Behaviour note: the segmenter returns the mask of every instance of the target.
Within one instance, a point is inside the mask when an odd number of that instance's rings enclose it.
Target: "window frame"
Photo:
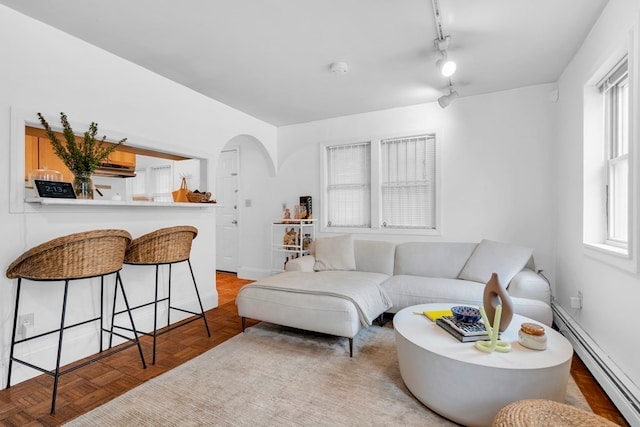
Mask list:
[[[629,110],[631,109],[629,93],[629,79],[628,58],[626,55],[607,75],[623,74],[616,77],[614,82],[606,82],[607,87],[603,89],[604,125],[604,132],[603,137],[606,153],[604,165],[605,175],[606,215],[606,236],[604,244],[624,249],[628,247],[630,223],[629,206],[630,195],[629,190],[630,179],[629,156],[630,133],[629,118]],[[622,214],[627,223],[623,225],[616,220],[620,215],[616,210],[619,203],[616,196],[619,192],[615,177],[617,168],[626,162],[627,171],[626,182],[626,196],[624,202],[626,212]],[[620,100],[621,88],[626,85],[627,96],[626,103],[626,124],[621,124],[622,116],[620,109]],[[626,238],[622,239],[616,236],[616,230],[623,226],[626,230]],[[626,148],[624,143],[620,141],[626,139]]]
[[[638,27],[634,26],[628,33],[628,38],[611,50],[595,69],[591,77],[585,80],[583,91],[583,203],[582,211],[583,218],[583,252],[584,256],[607,264],[622,271],[637,274],[640,270],[638,252],[638,204],[640,198],[635,195],[639,188],[639,176],[636,165],[640,164],[638,157],[638,121],[635,117],[638,107],[638,57],[635,52],[639,37]],[[605,140],[605,107],[604,96],[600,89],[602,83],[622,62],[626,55],[628,66],[629,95],[628,152],[628,242],[626,247],[608,238],[608,168],[604,162],[608,162],[609,149]]]
[[[441,187],[442,179],[442,168],[441,164],[442,150],[442,132],[438,129],[416,131],[366,137],[355,139],[329,141],[319,144],[320,162],[320,191],[321,197],[320,206],[319,231],[323,233],[345,233],[368,234],[442,236],[442,212],[443,208]],[[432,135],[435,139],[436,146],[434,159],[435,169],[435,227],[431,229],[427,228],[392,228],[382,226],[382,200],[381,187],[382,183],[381,170],[381,141],[386,140],[409,138],[423,135]],[[362,143],[368,141],[371,145],[371,183],[370,187],[371,193],[370,201],[371,205],[371,227],[327,227],[328,212],[326,187],[327,183],[327,162],[326,155],[328,147]]]

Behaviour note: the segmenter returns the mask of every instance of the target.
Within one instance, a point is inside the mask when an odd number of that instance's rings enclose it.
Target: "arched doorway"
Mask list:
[[[264,200],[259,192],[260,184],[270,177],[276,176],[273,160],[261,142],[251,135],[238,135],[227,142],[220,152],[216,169],[216,194],[218,205],[216,220],[216,270],[234,272],[241,278],[255,279],[252,267],[256,251],[260,251],[252,237],[260,232],[260,226],[256,220],[264,206]]]

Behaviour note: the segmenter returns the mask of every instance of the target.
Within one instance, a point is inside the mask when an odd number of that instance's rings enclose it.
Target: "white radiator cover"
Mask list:
[[[575,351],[630,425],[635,426],[640,426],[640,390],[619,368],[596,343],[567,312],[564,308],[556,303],[552,303],[554,322],[564,336],[571,342]]]

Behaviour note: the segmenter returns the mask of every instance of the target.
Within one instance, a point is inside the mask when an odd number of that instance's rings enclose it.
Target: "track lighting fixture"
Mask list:
[[[434,43],[436,47],[440,52],[442,56],[436,63],[436,67],[440,70],[441,74],[446,77],[449,77],[455,73],[456,69],[456,63],[448,58],[448,54],[447,50],[449,45],[450,39],[450,35],[445,37],[436,39]]]
[[[448,49],[451,38],[445,35],[442,24],[441,8],[438,0],[431,0],[437,33],[437,37],[434,41],[434,45],[441,54],[441,58],[437,60],[436,65],[443,76],[448,77],[452,76],[456,70],[456,63],[448,58]],[[449,80],[449,93],[438,98],[438,103],[441,108],[446,108],[452,101],[458,97],[458,93],[454,90],[451,80]]]
[[[459,96],[458,94],[453,88],[452,84],[450,84],[449,89],[449,94],[441,96],[438,100],[438,104],[439,104],[441,108],[445,108],[455,99]]]
[[[455,73],[456,69],[456,63],[448,58],[446,50],[441,52],[443,57],[436,62],[436,66],[444,77],[450,77]]]

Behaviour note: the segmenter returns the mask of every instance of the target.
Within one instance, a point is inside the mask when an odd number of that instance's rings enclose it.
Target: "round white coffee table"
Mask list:
[[[501,408],[512,402],[524,399],[538,398],[564,402],[573,352],[571,344],[559,333],[546,326],[547,349],[543,351],[532,350],[518,344],[518,331],[522,322],[540,323],[526,317],[515,315],[507,330],[502,334],[502,340],[512,343],[512,351],[508,353],[487,353],[477,350],[472,343],[462,343],[426,317],[413,313],[428,310],[442,310],[457,304],[425,304],[406,308],[396,313],[393,320],[400,371],[403,381],[414,396],[432,410],[449,419],[466,426],[488,426]]]

